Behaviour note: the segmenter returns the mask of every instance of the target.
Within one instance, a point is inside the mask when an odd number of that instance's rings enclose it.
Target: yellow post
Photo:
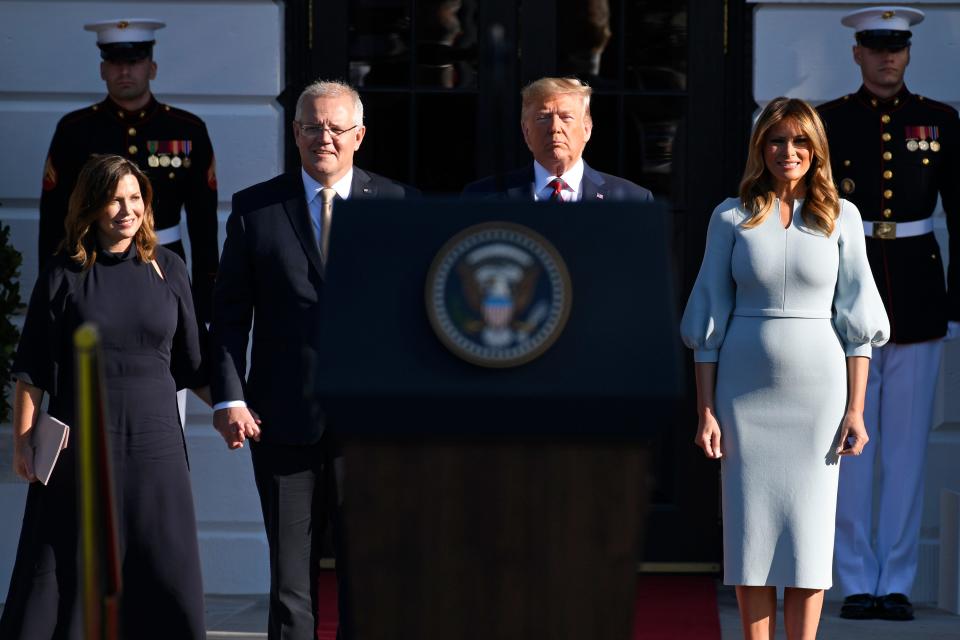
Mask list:
[[[99,358],[99,337],[96,327],[88,323],[77,329],[74,335],[76,362],[76,382],[77,484],[80,533],[80,575],[84,616],[84,639],[89,640],[115,640],[119,635],[117,608],[120,589],[120,577],[109,452],[104,426],[104,409]]]

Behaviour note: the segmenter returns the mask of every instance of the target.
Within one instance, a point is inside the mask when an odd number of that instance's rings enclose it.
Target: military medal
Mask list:
[[[170,165],[174,168],[178,168],[181,166],[182,162],[181,158],[178,156],[174,156],[171,161]]]
[[[925,151],[926,151],[930,148],[930,144],[925,140],[921,140],[918,144],[920,150]]]
[[[849,178],[844,178],[841,182],[840,186],[844,194],[850,194],[854,192],[855,188],[855,184],[853,180]]]
[[[149,154],[150,154],[147,159],[147,162],[150,167],[155,168],[159,166],[159,160],[156,154],[158,146],[158,142],[153,140],[148,140],[146,144]]]
[[[191,162],[189,156],[192,149],[192,145],[190,140],[181,140],[181,146],[183,150],[184,156],[182,164],[183,168],[190,168]]]
[[[159,162],[160,166],[165,168],[170,166],[171,164],[171,160],[169,156],[167,155],[163,155],[159,158]]]
[[[938,152],[941,148],[941,144],[936,140],[934,140],[929,143],[930,150],[934,152]]]
[[[919,143],[915,139],[911,139],[907,141],[906,146],[909,151],[913,152],[917,151],[919,147]]]

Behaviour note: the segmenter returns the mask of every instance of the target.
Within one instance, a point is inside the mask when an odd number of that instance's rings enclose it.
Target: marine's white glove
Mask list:
[[[944,337],[944,341],[948,342],[957,339],[960,335],[960,321],[948,321],[947,333]]]

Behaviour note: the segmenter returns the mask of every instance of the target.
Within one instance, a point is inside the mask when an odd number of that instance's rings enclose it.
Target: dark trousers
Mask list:
[[[317,574],[326,524],[332,519],[334,524],[333,537],[335,544],[342,544],[336,509],[336,491],[330,449],[324,439],[314,445],[289,445],[251,442],[251,452],[255,478],[260,498],[270,555],[270,599],[268,629],[268,640],[312,640],[315,636],[317,604]],[[345,567],[338,561],[338,590],[344,594]],[[341,627],[337,636],[348,638],[345,622],[348,617],[341,614]],[[341,595],[340,611],[344,612],[345,597]]]

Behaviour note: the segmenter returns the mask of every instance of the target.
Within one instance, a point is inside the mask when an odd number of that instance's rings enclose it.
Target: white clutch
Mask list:
[[[33,464],[35,474],[40,482],[47,486],[61,451],[67,447],[70,429],[68,425],[42,411],[32,431],[32,444],[34,452]]]

